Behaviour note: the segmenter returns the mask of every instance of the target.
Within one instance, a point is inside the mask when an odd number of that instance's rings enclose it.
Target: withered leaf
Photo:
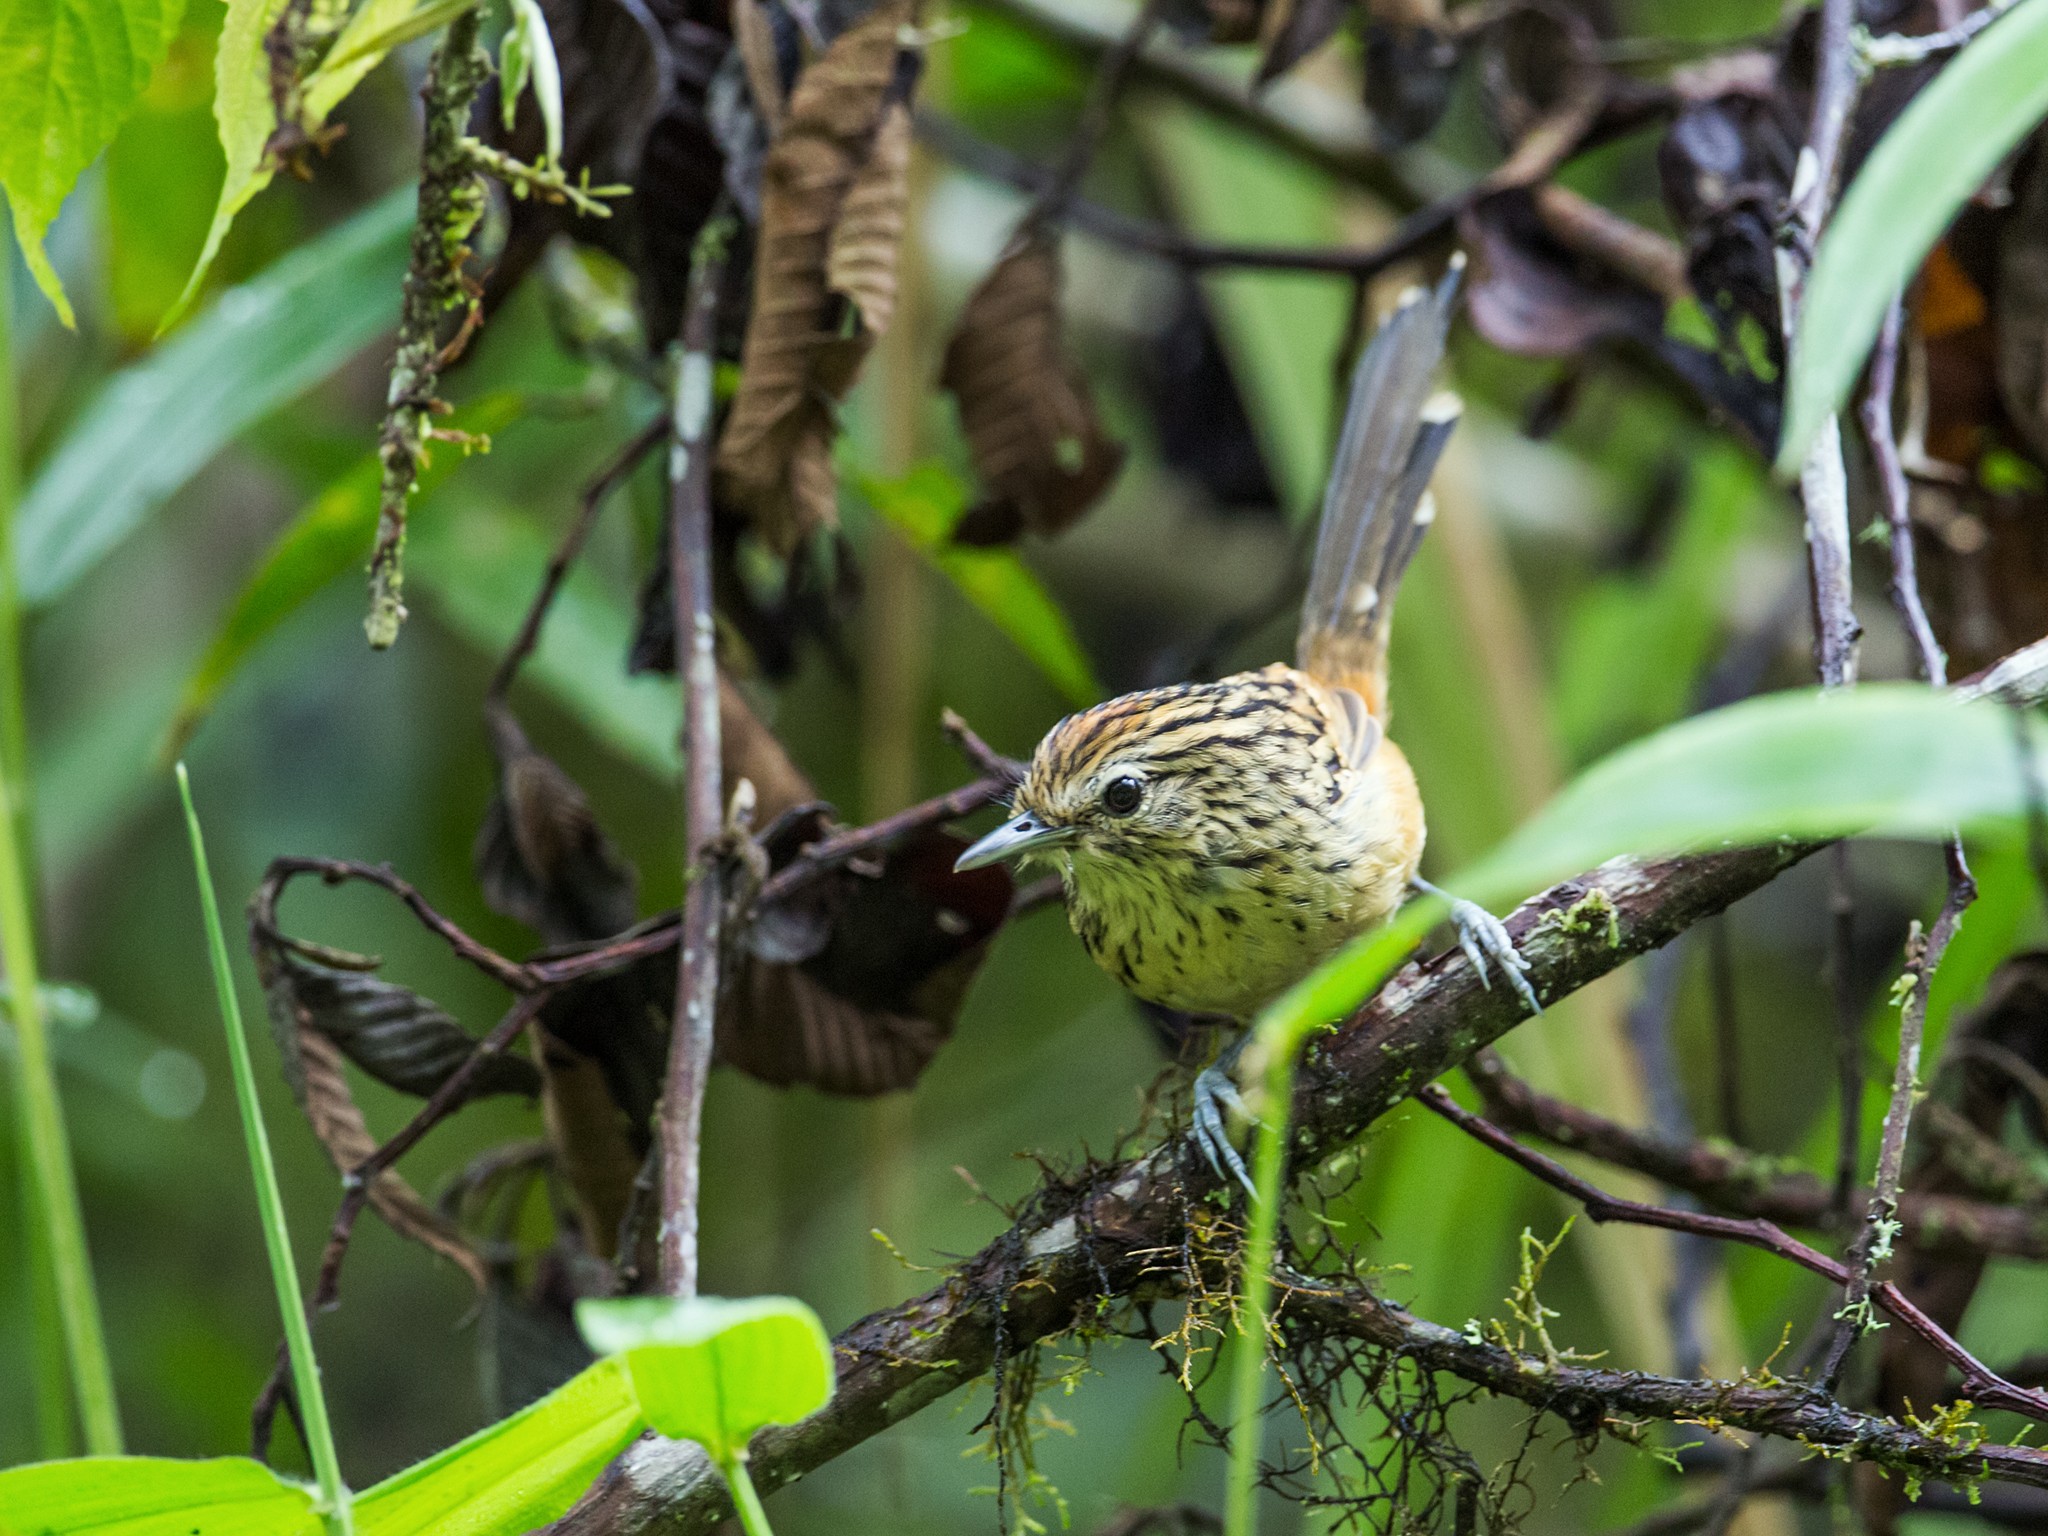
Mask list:
[[[766,915],[761,938],[805,956],[793,965],[750,953],[718,1017],[718,1059],[773,1084],[807,1083],[829,1093],[866,1096],[910,1087],[948,1037],[989,939],[1007,916],[1012,883],[1004,870],[953,871],[964,841],[933,828],[888,853],[876,870],[843,869],[792,898],[800,912]],[[793,820],[770,855],[783,860],[819,831]]]
[[[310,1071],[304,1046],[309,1033],[332,1043],[363,1071],[390,1087],[422,1098],[430,1096],[471,1054],[478,1041],[435,1004],[410,989],[379,978],[370,959],[346,956],[353,964],[324,964],[286,946],[268,948],[260,965],[270,1009],[281,1034],[289,1028],[297,1047],[299,1073]],[[472,1079],[472,1094],[537,1093],[540,1082],[530,1062],[502,1053],[485,1062]],[[339,952],[322,951],[331,959]]]
[[[494,910],[524,922],[553,944],[608,937],[631,925],[636,915],[637,875],[605,836],[582,789],[552,760],[535,750],[509,712],[499,707],[490,714],[490,736],[500,775],[474,844],[473,863],[485,900]]]
[[[885,106],[868,158],[848,192],[829,244],[827,271],[828,287],[854,305],[867,332],[878,335],[887,329],[897,297],[897,261],[907,218],[912,125],[908,104],[893,101]]]
[[[748,510],[757,529],[771,546],[787,555],[812,531],[836,521],[836,479],[831,460],[834,404],[849,388],[874,337],[860,310],[835,293],[827,273],[831,247],[851,194],[877,147],[884,109],[898,76],[899,31],[910,15],[910,0],[888,0],[848,29],[799,78],[763,169],[761,211],[754,270],[754,303],[743,344],[741,381],[720,439],[718,467],[722,492]]]
[[[987,503],[968,515],[980,532],[975,542],[994,542],[1025,527],[1050,536],[1070,526],[1102,495],[1122,467],[1124,447],[1105,436],[1085,379],[1065,355],[1061,337],[1061,264],[1056,233],[1036,224],[1025,227],[967,301],[946,351],[940,383],[954,394],[975,467],[988,495]]]
[[[378,1147],[349,1089],[341,1053],[332,1041],[308,1027],[298,1030],[299,1101],[318,1140],[322,1143],[337,1171],[345,1175],[361,1165]],[[458,1265],[480,1292],[489,1284],[486,1261],[451,1222],[430,1206],[401,1175],[387,1168],[371,1184],[367,1198],[372,1209],[399,1234]]]
[[[1407,147],[1430,135],[1440,121],[1454,93],[1461,56],[1457,40],[1443,27],[1423,22],[1414,23],[1373,19],[1366,30],[1363,77],[1365,102],[1372,115],[1373,137],[1387,150]]]
[[[599,1060],[569,1045],[538,1023],[532,1030],[544,1088],[542,1099],[544,1122],[561,1172],[576,1195],[584,1239],[590,1251],[608,1259],[616,1249],[619,1231],[647,1145],[646,1123],[636,1124],[616,1095],[612,1079]]]
[[[1255,79],[1255,86],[1264,86],[1289,70],[1333,37],[1352,7],[1352,0],[1282,0],[1276,25],[1268,26],[1269,40]]]
[[[1653,361],[1684,385],[1707,406],[1762,444],[1775,440],[1778,405],[1774,389],[1727,358],[1678,340],[1665,332],[1665,300],[1614,269],[1563,246],[1545,226],[1526,190],[1514,190],[1487,197],[1460,217],[1460,230],[1475,265],[1467,291],[1467,313],[1476,331],[1492,345],[1523,356],[1577,358],[1597,348],[1621,344]]]

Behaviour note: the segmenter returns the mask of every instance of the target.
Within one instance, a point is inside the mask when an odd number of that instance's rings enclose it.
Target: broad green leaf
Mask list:
[[[125,341],[135,348],[149,341],[178,297],[207,229],[210,210],[197,194],[218,174],[219,152],[211,109],[218,8],[208,4],[189,17],[134,111],[125,122],[102,160],[101,186],[104,199],[106,279],[113,317]]]
[[[628,677],[622,670],[635,624],[631,608],[581,565],[564,582],[522,679],[544,689],[606,744],[659,779],[672,779],[677,771],[681,700],[671,679],[653,676]],[[499,653],[509,643],[534,594],[552,548],[552,539],[520,515],[467,496],[458,500],[450,487],[443,510],[411,531],[407,576],[438,617],[486,653]]]
[[[1917,94],[1867,157],[1822,235],[1805,292],[1792,351],[1785,427],[1776,465],[1780,475],[1796,475],[1816,431],[1847,398],[1893,297],[1905,287],[1943,230],[2005,157],[2048,112],[2048,0],[2021,0],[1972,41]]]
[[[1616,752],[1578,777],[1524,827],[1464,877],[1482,899],[1515,898],[1615,855],[1678,853],[1722,842],[1737,844],[1870,833],[1937,838],[1953,827],[1996,828],[2016,817],[2025,805],[2013,716],[2002,704],[1966,701],[1914,684],[1871,684],[1833,695],[1803,690],[1770,695],[1693,717]]]
[[[0,179],[11,205],[15,232],[29,269],[67,327],[74,325],[73,311],[43,248],[44,236],[82,172],[100,154],[141,95],[176,34],[184,0],[13,0],[0,10]]]
[[[307,1490],[282,1479],[255,1460],[238,1457],[188,1461],[153,1457],[108,1457],[46,1462],[0,1471],[0,1532],[25,1536],[317,1536],[322,1527]]]
[[[763,1297],[740,1300],[638,1297],[578,1302],[578,1327],[592,1348],[606,1355],[624,1355],[646,1422],[664,1436],[698,1442],[721,1464],[743,1453],[753,1434],[765,1425],[794,1423],[823,1407],[832,1395],[835,1373],[831,1341],[813,1310],[790,1297]]]
[[[356,86],[390,51],[443,25],[474,6],[477,0],[367,0],[351,17],[318,67],[304,81],[301,94],[302,126],[309,131],[320,126]]]
[[[556,1520],[646,1425],[623,1362],[604,1359],[538,1401],[435,1456],[359,1494],[353,1503],[356,1536],[514,1536]]]
[[[237,596],[205,652],[187,680],[163,748],[165,758],[176,755],[216,703],[219,693],[260,644],[308,599],[340,575],[363,566],[375,532],[381,465],[373,452],[327,488],[283,531]],[[518,417],[524,403],[516,396],[501,393],[460,409],[448,420],[448,428],[487,436],[502,430]],[[456,447],[437,449],[420,477],[414,517],[420,527],[434,516],[428,499],[462,455]]]
[[[35,606],[53,601],[182,486],[241,430],[328,374],[390,324],[404,261],[414,195],[409,190],[389,197],[220,297],[208,312],[167,344],[106,382],[52,452],[23,499],[16,531],[22,598]]]
[[[973,548],[953,543],[952,532],[966,506],[966,487],[941,465],[925,461],[895,481],[858,473],[855,478],[862,496],[1025,654],[1069,702],[1081,708],[1100,700],[1103,691],[1062,610],[1027,566],[1010,550]]]
[[[191,304],[237,213],[269,183],[274,173],[265,149],[277,125],[265,39],[285,0],[229,0],[215,58],[215,116],[226,164],[222,185],[204,244],[180,297],[162,323],[167,330]]]

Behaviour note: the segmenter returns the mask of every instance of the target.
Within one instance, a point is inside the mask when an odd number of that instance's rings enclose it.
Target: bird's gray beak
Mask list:
[[[1073,834],[1073,828],[1047,825],[1031,813],[1022,813],[995,829],[969,847],[956,861],[955,871],[965,871],[980,868],[1068,841]]]

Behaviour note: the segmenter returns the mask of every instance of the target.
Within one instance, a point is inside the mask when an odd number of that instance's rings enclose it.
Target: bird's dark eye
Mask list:
[[[1144,789],[1141,780],[1134,776],[1124,775],[1111,780],[1103,789],[1102,800],[1104,808],[1112,814],[1120,816],[1128,815],[1135,811],[1142,801]]]

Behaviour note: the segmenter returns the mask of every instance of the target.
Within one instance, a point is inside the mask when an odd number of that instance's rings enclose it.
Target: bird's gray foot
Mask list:
[[[1532,1013],[1542,1013],[1542,1005],[1528,979],[1529,963],[1520,953],[1502,921],[1476,903],[1455,896],[1417,876],[1411,879],[1412,888],[1424,893],[1438,896],[1449,902],[1460,945],[1484,987],[1490,990],[1492,969],[1496,965]]]
[[[1230,1126],[1232,1114],[1253,1121],[1232,1073],[1249,1036],[1242,1036],[1224,1051],[1215,1064],[1198,1073],[1192,1088],[1192,1117],[1191,1135],[1218,1178],[1233,1176],[1255,1200],[1255,1183],[1231,1139]]]

